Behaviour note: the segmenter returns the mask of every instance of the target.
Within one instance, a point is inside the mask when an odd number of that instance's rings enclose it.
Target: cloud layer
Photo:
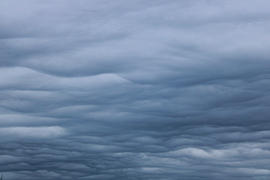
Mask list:
[[[269,121],[270,83],[270,40],[269,36],[270,22],[269,1],[263,0],[218,1],[196,0],[186,1],[170,0],[144,1],[140,0],[116,1],[102,0],[82,1],[66,0],[53,1],[17,0],[5,0],[0,3],[0,171],[6,180],[25,179],[33,180],[42,179],[50,180],[67,179],[141,179],[196,180],[207,179],[234,180],[238,179],[265,180],[270,178],[269,162],[270,158],[270,125]]]

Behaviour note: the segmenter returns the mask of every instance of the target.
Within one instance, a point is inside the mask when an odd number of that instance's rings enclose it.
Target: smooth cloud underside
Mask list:
[[[0,171],[6,180],[25,179],[33,180],[40,179],[52,180],[63,179],[179,179],[187,180],[214,179],[226,180],[243,179],[266,180],[270,178],[270,126],[269,122],[270,80],[270,41],[269,34],[270,22],[269,1],[234,0],[222,1],[193,0],[187,1],[171,0],[145,1],[139,0],[117,1],[99,0],[86,1],[62,0],[57,1],[13,0],[2,0],[0,4],[0,72]]]

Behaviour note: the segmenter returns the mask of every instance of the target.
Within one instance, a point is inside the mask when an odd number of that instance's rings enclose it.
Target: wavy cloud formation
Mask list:
[[[80,1],[68,0],[50,1],[20,0],[2,0],[0,4],[0,165],[0,171],[6,180],[26,179],[31,180],[44,179],[48,180],[69,179],[140,179],[199,180],[204,179],[237,180],[241,179],[266,180],[270,178],[269,162],[270,158],[270,126],[269,122],[270,82],[270,42],[269,33],[270,23],[269,0],[212,1],[202,0],[179,1],[175,0],[166,1],[120,0],[113,1],[105,0]]]

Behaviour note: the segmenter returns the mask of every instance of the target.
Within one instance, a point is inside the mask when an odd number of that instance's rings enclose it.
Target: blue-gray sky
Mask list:
[[[43,0],[0,0],[0,171],[6,180],[26,179],[31,180],[107,179],[188,180],[269,180],[270,176],[270,41],[270,0],[218,0],[214,1],[204,0],[65,0],[50,1]]]

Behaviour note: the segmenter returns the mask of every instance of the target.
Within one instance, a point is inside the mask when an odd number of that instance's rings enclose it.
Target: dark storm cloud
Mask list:
[[[8,0],[0,2],[0,135],[0,173],[4,174],[4,179],[126,179],[255,179],[269,179],[270,139],[269,109],[270,95],[269,69],[270,63],[269,14],[269,1],[162,1],[131,1],[99,1],[40,1],[30,0],[24,1]]]

